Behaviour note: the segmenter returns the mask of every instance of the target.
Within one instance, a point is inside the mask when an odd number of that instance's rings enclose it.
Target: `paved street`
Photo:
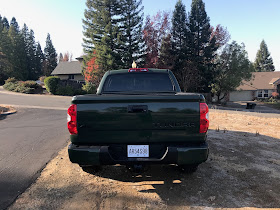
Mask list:
[[[6,104],[15,105],[18,113],[0,118],[0,205],[0,209],[4,209],[13,202],[15,198],[25,190],[39,175],[41,170],[46,164],[50,160],[56,155],[58,151],[66,145],[69,137],[66,125],[66,111],[71,101],[71,97],[48,96],[17,94],[9,94],[0,88],[0,104]]]

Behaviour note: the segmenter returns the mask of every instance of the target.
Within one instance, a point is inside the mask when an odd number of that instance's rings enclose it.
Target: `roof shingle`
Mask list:
[[[275,81],[274,82],[280,79],[280,71],[276,71],[274,72],[254,72],[252,75],[252,79],[249,81],[243,81],[241,85],[236,89],[239,90],[251,90],[268,89],[274,89],[274,87],[271,83],[271,81]]]
[[[77,74],[82,74],[82,67],[80,62],[78,61],[73,61],[69,62],[60,62],[51,74],[52,75],[60,75]]]

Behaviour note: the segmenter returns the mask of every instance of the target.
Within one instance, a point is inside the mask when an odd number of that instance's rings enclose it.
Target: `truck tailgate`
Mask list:
[[[199,134],[199,103],[204,100],[202,96],[198,94],[174,94],[172,95],[121,95],[82,96],[74,97],[72,103],[77,104],[78,135],[72,136],[71,139],[74,144],[98,144],[102,145],[118,143],[130,144],[153,143],[187,143],[204,141],[205,135]]]

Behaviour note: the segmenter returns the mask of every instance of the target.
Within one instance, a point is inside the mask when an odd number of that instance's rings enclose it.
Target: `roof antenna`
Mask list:
[[[132,68],[136,68],[137,66],[136,62],[134,61],[133,60],[132,67]]]

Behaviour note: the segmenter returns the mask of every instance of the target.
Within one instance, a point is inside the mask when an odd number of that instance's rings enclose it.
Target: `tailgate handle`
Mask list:
[[[127,109],[128,113],[147,113],[148,111],[148,106],[146,105],[129,105]]]

